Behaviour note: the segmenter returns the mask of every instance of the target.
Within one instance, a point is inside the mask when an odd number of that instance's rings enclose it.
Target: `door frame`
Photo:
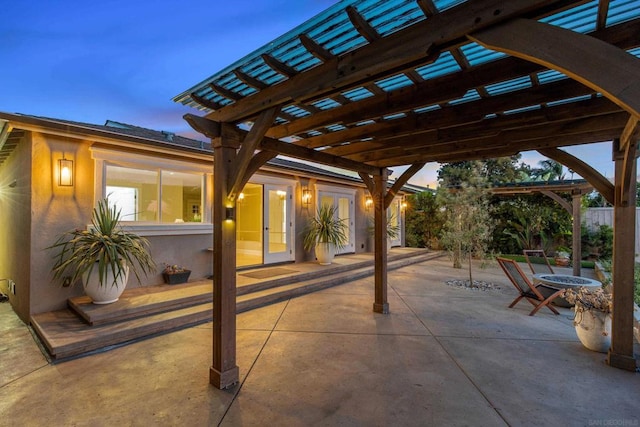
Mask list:
[[[319,184],[315,184],[315,194],[316,206],[320,205],[322,195],[333,196],[334,198],[334,206],[337,206],[337,198],[341,197],[345,197],[349,199],[349,216],[350,220],[348,225],[349,243],[345,247],[336,250],[336,254],[355,253],[356,249],[355,242],[355,203],[357,190],[353,188],[348,188]]]
[[[295,219],[295,204],[293,198],[294,190],[297,185],[297,181],[290,179],[281,178],[277,177],[260,175],[254,175],[249,181],[249,183],[263,186],[263,207],[262,211],[263,237],[263,265],[281,262],[295,261],[295,252],[296,254],[295,239],[296,222]],[[289,252],[286,256],[270,259],[268,255],[268,236],[265,229],[268,223],[268,218],[266,217],[267,207],[267,199],[268,195],[267,186],[282,187],[281,189],[287,192],[287,211],[289,218],[289,234],[287,238],[287,243]]]

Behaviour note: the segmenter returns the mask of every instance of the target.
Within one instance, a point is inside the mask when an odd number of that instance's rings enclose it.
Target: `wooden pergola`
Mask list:
[[[581,230],[581,199],[584,194],[588,194],[593,190],[593,186],[585,180],[576,181],[572,180],[564,182],[543,182],[521,183],[512,185],[498,186],[491,189],[492,193],[498,195],[511,195],[540,193],[552,199],[568,212],[572,217],[572,247],[574,255],[573,271],[573,275],[577,276],[581,276],[581,257],[582,253]],[[564,199],[560,194],[565,193],[570,194],[572,199],[570,202]]]
[[[174,98],[205,112],[203,116],[188,114],[184,117],[193,128],[210,138],[214,147],[214,303],[212,384],[222,389],[237,382],[236,345],[235,225],[232,219],[238,193],[261,165],[278,154],[357,171],[373,196],[375,209],[375,312],[388,313],[385,224],[385,211],[397,190],[428,162],[445,162],[506,156],[533,149],[579,173],[615,207],[613,279],[615,284],[612,345],[608,355],[609,365],[628,370],[636,370],[633,348],[633,288],[634,248],[635,222],[636,150],[639,137],[640,101],[640,6],[637,1],[600,0],[597,4],[585,1],[515,0],[470,0],[462,3],[448,0],[346,0]],[[614,185],[581,160],[558,147],[592,143],[613,140]],[[387,191],[388,167],[410,165]]]

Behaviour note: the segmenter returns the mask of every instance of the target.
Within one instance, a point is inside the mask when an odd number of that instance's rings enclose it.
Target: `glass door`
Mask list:
[[[291,187],[272,185],[264,185],[264,260],[264,264],[288,261],[293,260],[292,239],[292,223],[291,216],[292,192]]]
[[[354,195],[325,191],[319,191],[319,200],[321,204],[326,204],[330,206],[336,206],[338,218],[343,220],[347,228],[348,243],[343,247],[336,250],[336,254],[351,253],[355,252],[355,238],[354,215],[355,214],[354,199]]]

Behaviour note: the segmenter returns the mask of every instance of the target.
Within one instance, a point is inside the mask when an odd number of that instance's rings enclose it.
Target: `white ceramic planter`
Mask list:
[[[318,261],[320,265],[330,265],[334,259],[335,253],[335,248],[333,244],[325,243],[317,243],[315,247],[315,254]]]
[[[86,295],[89,296],[94,304],[108,304],[117,301],[126,288],[129,274],[129,265],[124,265],[124,274],[114,280],[114,276],[112,271],[108,269],[105,284],[100,284],[98,269],[97,265],[92,271],[91,274],[88,274],[83,277],[83,285]]]
[[[581,312],[576,312],[574,323],[577,335],[582,344],[590,350],[598,352],[605,353],[609,350],[611,343],[611,324],[612,318],[610,314],[595,310],[588,310]]]

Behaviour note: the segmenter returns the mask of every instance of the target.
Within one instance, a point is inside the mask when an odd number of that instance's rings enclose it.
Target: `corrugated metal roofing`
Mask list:
[[[342,0],[311,19],[175,97],[175,101],[201,110],[210,111],[191,98],[192,92],[222,107],[235,101],[233,97],[246,97],[262,89],[250,86],[238,76],[238,71],[257,81],[261,87],[271,86],[289,78],[267,65],[263,55],[268,55],[298,73],[316,66],[322,62],[311,54],[298,37],[303,34],[332,54],[338,56],[369,43],[350,20],[347,8],[352,7],[382,38],[428,18],[416,0]],[[340,93],[340,97],[322,98],[301,106],[292,104],[284,107],[276,123],[280,124],[292,119],[304,117],[323,111],[339,107],[346,102],[362,101],[380,94],[380,90],[390,93],[415,85],[420,79],[428,81],[459,72],[467,68],[471,69],[505,58],[506,54],[487,49],[473,42],[466,42],[451,51],[444,51],[431,63],[419,66],[411,73],[402,73],[379,79],[372,84],[351,88]],[[545,70],[479,87],[468,91],[459,98],[445,103],[417,106],[411,110],[418,115],[434,111],[446,105],[457,105],[485,98],[512,93],[536,86],[550,84],[568,78],[564,74],[551,70]],[[591,0],[543,17],[540,21],[576,32],[587,33],[597,30],[599,1]],[[640,18],[640,2],[636,0],[610,0],[605,27]],[[346,128],[341,123],[303,132],[305,136],[316,136]],[[433,0],[438,13],[459,5],[465,0]],[[538,109],[542,105],[532,105],[502,112],[508,114]],[[545,104],[549,106],[578,101],[584,97],[570,97]],[[387,120],[407,116],[407,111],[383,116]],[[629,50],[633,55],[640,56],[640,48]],[[370,121],[361,121],[357,125],[370,124]],[[310,106],[318,111],[304,110]]]

